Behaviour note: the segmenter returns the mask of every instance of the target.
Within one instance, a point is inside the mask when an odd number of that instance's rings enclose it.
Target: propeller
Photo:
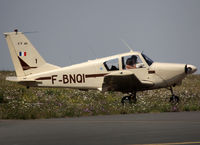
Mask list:
[[[192,68],[187,66],[187,63],[185,66],[185,73],[188,74],[192,73]]]

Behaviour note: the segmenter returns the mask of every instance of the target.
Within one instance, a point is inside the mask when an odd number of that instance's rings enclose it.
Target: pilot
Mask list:
[[[132,69],[136,68],[137,58],[135,55],[132,55],[131,57],[127,59],[126,64],[126,69]]]

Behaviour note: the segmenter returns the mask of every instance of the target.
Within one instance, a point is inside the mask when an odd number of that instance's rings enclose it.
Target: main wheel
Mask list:
[[[121,103],[124,105],[125,102],[129,102],[129,104],[131,100],[131,96],[125,96],[121,99]]]
[[[170,102],[173,103],[179,103],[180,100],[178,96],[174,95],[173,94],[170,98]]]

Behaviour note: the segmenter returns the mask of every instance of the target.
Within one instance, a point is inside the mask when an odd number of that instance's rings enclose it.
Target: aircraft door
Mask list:
[[[144,59],[140,59],[142,58],[138,55],[127,55],[129,56],[124,56],[120,59],[122,59],[122,68],[123,70],[127,70],[131,71],[135,74],[138,79],[143,80],[147,80],[149,79],[148,76],[149,78],[148,73],[148,67],[145,62]]]

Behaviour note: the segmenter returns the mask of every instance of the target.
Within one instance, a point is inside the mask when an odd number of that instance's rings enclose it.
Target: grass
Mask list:
[[[166,89],[162,89],[150,91],[138,92],[137,95],[138,100],[137,104],[128,104],[128,103],[124,106],[121,105],[121,98],[124,94],[111,92],[103,93],[96,91],[81,91],[72,89],[54,88],[35,88],[25,89],[27,88],[16,83],[10,82],[5,80],[5,76],[12,76],[16,73],[9,71],[0,71],[0,119],[27,119],[50,118],[70,117],[87,116],[98,115],[121,114],[137,113],[160,112],[185,111],[200,111],[200,75],[190,75],[184,79],[181,86],[175,87],[174,91],[176,95],[180,96],[181,100],[179,104],[173,104],[169,103],[170,91]]]

